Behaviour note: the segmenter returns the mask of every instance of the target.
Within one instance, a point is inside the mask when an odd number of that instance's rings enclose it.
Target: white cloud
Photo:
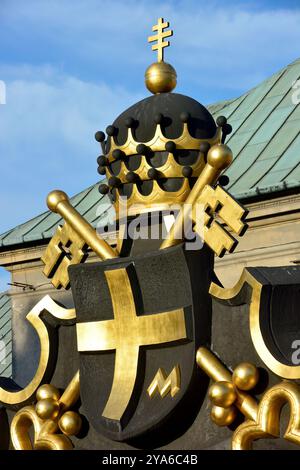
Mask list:
[[[103,129],[114,120],[123,108],[129,106],[141,98],[138,94],[131,94],[121,87],[111,88],[104,83],[95,84],[79,80],[71,76],[61,74],[53,68],[26,67],[25,79],[21,79],[23,67],[19,71],[17,67],[9,73],[17,78],[7,82],[7,105],[0,107],[0,153],[2,161],[2,184],[0,188],[0,228],[1,232],[39,212],[45,210],[45,196],[52,189],[59,187],[72,194],[81,190],[98,180],[96,158],[100,151],[99,145],[93,138],[95,131]]]
[[[20,38],[27,37],[28,31],[33,30],[38,43],[49,44],[49,51],[42,51],[46,57],[53,57],[52,50],[57,51],[57,61],[62,60],[61,67],[68,67],[68,61],[73,59],[86,65],[88,70],[95,75],[97,68],[105,80],[113,75],[113,80],[119,80],[131,70],[143,74],[144,68],[155,56],[146,45],[146,40],[152,24],[157,18],[158,13],[170,20],[176,34],[172,40],[173,46],[167,53],[167,57],[180,71],[180,81],[185,89],[191,83],[205,88],[220,87],[230,93],[234,91],[244,91],[265,76],[266,71],[276,71],[276,67],[285,65],[299,55],[300,30],[298,26],[300,21],[300,9],[276,8],[263,8],[260,2],[223,2],[196,0],[192,1],[122,0],[88,0],[84,2],[76,0],[54,0],[41,4],[36,0],[18,3],[18,8],[12,8],[15,0],[11,0],[3,10],[3,18],[10,32],[16,34]],[[142,81],[133,74],[130,82],[137,83],[142,89]],[[80,73],[85,74],[84,68]]]

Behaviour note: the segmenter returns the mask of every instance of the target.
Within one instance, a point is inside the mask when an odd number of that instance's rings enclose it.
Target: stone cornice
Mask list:
[[[258,226],[268,226],[274,224],[291,222],[296,219],[299,220],[300,206],[300,194],[297,194],[256,202],[246,205],[249,211],[247,219],[249,224],[249,230],[254,229]],[[39,246],[23,247],[6,251],[0,252],[0,266],[2,266],[9,270],[11,269],[16,269],[18,265],[26,264],[34,262],[38,264],[46,245],[37,245]],[[106,234],[105,238],[109,238],[109,244],[115,244],[115,234]],[[91,259],[95,256],[91,253]]]

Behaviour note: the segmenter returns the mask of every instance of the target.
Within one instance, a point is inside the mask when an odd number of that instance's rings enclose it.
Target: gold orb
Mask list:
[[[214,405],[225,408],[229,407],[233,404],[236,399],[236,395],[234,387],[232,383],[227,381],[219,381],[212,385],[209,390],[209,397]]]
[[[252,364],[247,362],[239,364],[234,370],[233,375],[233,382],[235,386],[241,390],[247,391],[253,388],[257,384],[259,377],[258,369]]]
[[[156,62],[148,67],[145,73],[145,82],[146,86],[150,92],[154,94],[159,93],[163,93],[170,92],[176,87],[177,81],[177,75],[175,70],[170,64],[163,62]]]
[[[81,428],[82,424],[82,420],[79,414],[73,411],[66,411],[60,419],[58,424],[60,429],[64,434],[69,436],[78,434]]]
[[[226,408],[214,405],[211,410],[211,418],[213,422],[219,426],[228,426],[233,423],[236,417],[237,413],[236,408],[233,406]]]
[[[60,393],[58,389],[55,387],[49,384],[45,384],[41,386],[38,389],[36,393],[36,397],[37,401],[45,399],[52,399],[56,401],[58,401],[60,397]]]
[[[49,209],[53,212],[57,212],[57,207],[59,203],[65,201],[69,201],[69,199],[66,193],[62,191],[58,190],[53,190],[47,197],[47,205]]]
[[[53,399],[49,398],[50,399],[44,399],[40,400],[37,402],[35,407],[37,415],[42,419],[54,419],[58,416],[59,410],[59,403]]]
[[[208,152],[207,157],[207,162],[214,168],[219,170],[223,170],[227,168],[231,163],[233,159],[232,151],[231,150],[227,145],[223,144],[216,144],[212,146]]]

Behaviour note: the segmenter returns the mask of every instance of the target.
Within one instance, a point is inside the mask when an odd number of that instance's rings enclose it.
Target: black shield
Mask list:
[[[96,430],[115,440],[126,440],[158,428],[176,411],[199,377],[195,361],[195,354],[198,347],[210,340],[211,303],[208,291],[212,276],[213,258],[211,252],[205,247],[199,251],[185,251],[182,245],[174,248],[145,254],[131,258],[119,258],[103,262],[71,266],[69,272],[77,315],[77,336],[80,355],[80,377],[81,399],[88,419]],[[132,374],[136,368],[136,377]],[[161,383],[157,379],[160,373]],[[188,414],[188,405],[184,412]],[[199,395],[198,406],[201,400]]]

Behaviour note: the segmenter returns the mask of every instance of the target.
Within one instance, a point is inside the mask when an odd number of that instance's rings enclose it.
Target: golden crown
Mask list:
[[[145,210],[160,209],[169,204],[184,202],[197,178],[201,173],[206,163],[206,156],[209,148],[224,141],[225,136],[230,130],[225,118],[219,119],[216,126],[212,117],[204,107],[190,98],[174,94],[169,94],[176,85],[176,72],[172,66],[164,62],[163,57],[164,48],[170,45],[164,39],[172,35],[173,31],[164,31],[170,26],[161,17],[152,29],[157,34],[149,37],[148,42],[158,42],[151,47],[158,52],[158,61],[147,68],[145,76],[146,87],[157,96],[148,98],[132,107],[134,117],[126,112],[117,119],[114,124],[106,128],[107,138],[103,132],[97,132],[94,138],[101,143],[103,154],[97,159],[99,173],[107,177],[107,184],[101,184],[99,188],[100,193],[110,195],[118,213],[120,198],[126,196],[128,212],[134,214],[141,211],[134,208],[137,204],[143,204]],[[169,139],[164,113],[169,121],[175,123],[176,130]],[[144,135],[149,135],[153,126],[153,137],[149,140],[140,138],[143,126],[148,128]],[[187,108],[179,111],[181,103],[186,103]],[[143,119],[143,115],[147,114],[147,119]],[[198,127],[195,132],[195,121]],[[147,111],[144,105],[147,101]],[[120,126],[122,131],[120,136]]]
[[[105,172],[108,179],[112,176],[117,176],[122,183],[134,182],[127,179],[130,168],[127,157],[135,155],[140,155],[140,166],[133,171],[137,176],[136,181],[140,180],[143,181],[152,179],[148,174],[149,170],[154,167],[150,164],[151,156],[156,152],[167,152],[165,162],[161,165],[156,166],[157,172],[157,177],[164,178],[179,177],[183,176],[182,171],[184,167],[176,161],[176,153],[180,150],[196,150],[198,153],[194,163],[190,165],[193,171],[189,176],[198,176],[202,170],[204,163],[205,150],[201,152],[201,144],[207,144],[207,147],[221,142],[221,128],[217,128],[214,137],[207,139],[197,139],[191,136],[188,129],[188,125],[185,121],[183,125],[183,131],[181,136],[176,139],[171,140],[164,135],[160,124],[157,124],[155,133],[152,139],[147,142],[140,142],[135,140],[132,129],[128,128],[128,137],[126,141],[123,145],[119,145],[114,137],[111,138],[110,149],[104,157],[99,159],[100,165],[105,167]],[[118,166],[113,164],[119,162]]]

